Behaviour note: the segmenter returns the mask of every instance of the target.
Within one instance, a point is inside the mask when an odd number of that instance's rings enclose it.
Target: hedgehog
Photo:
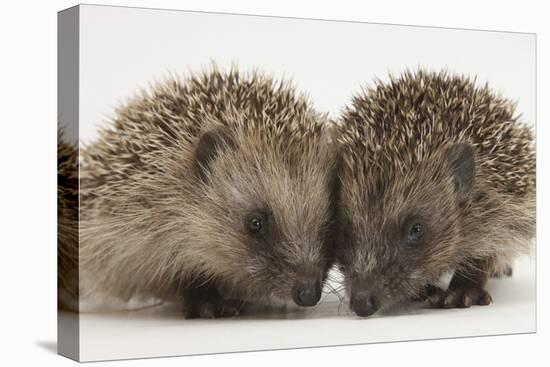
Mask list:
[[[333,233],[336,154],[330,143],[327,115],[315,111],[306,95],[298,93],[290,81],[277,81],[271,76],[255,71],[242,74],[234,67],[227,71],[215,68],[183,78],[171,76],[143,91],[118,109],[107,127],[101,129],[97,140],[81,149],[80,293],[82,298],[153,299],[181,303],[185,317],[213,318],[237,315],[247,304],[294,301],[298,306],[313,306],[319,301],[327,273],[333,262]]]
[[[78,151],[75,145],[67,142],[62,128],[58,128],[58,143],[57,147],[58,171],[57,195],[58,221],[58,308],[63,309],[71,309],[77,307],[78,301],[78,250]]]
[[[360,316],[368,316],[378,311],[384,312],[417,301],[424,301],[429,307],[444,308],[465,307],[490,304],[493,300],[485,288],[488,276],[510,274],[513,261],[518,255],[530,253],[535,230],[535,152],[532,132],[516,113],[514,103],[491,90],[488,85],[476,86],[476,80],[468,76],[419,69],[390,77],[388,82],[377,81],[373,87],[364,88],[343,111],[335,132],[341,162],[338,173],[340,188],[336,203],[338,233],[335,254],[339,269],[343,274],[351,310]],[[446,273],[453,275],[445,291],[436,285]]]

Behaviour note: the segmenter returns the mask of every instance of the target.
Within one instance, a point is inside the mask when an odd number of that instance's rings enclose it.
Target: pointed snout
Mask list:
[[[374,291],[370,289],[365,290],[360,290],[352,292],[350,299],[350,306],[351,310],[355,312],[358,316],[363,317],[367,317],[373,314],[380,309],[380,303],[379,299]]]
[[[297,305],[302,306],[312,306],[316,305],[319,301],[321,297],[321,281],[316,278],[304,278],[296,280],[296,281],[292,289],[292,296],[293,300]]]

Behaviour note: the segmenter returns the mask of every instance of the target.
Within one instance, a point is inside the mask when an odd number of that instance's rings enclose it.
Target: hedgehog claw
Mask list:
[[[187,289],[183,296],[183,314],[186,319],[195,318],[212,319],[222,317],[234,317],[239,315],[245,304],[243,301],[232,299],[225,299],[220,295],[215,286],[210,284]]]
[[[207,319],[212,319],[216,318],[216,306],[212,303],[204,303],[199,307],[198,312],[200,318]]]
[[[487,305],[493,302],[489,293],[485,290],[481,288],[471,287],[459,287],[461,288],[456,288],[445,291],[439,288],[435,289],[432,294],[429,294],[426,301],[429,307],[436,308],[468,308],[473,305]]]

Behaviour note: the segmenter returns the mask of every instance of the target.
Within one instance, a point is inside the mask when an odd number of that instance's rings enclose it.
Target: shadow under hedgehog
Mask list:
[[[338,234],[336,255],[350,299],[350,308],[361,317],[416,299],[426,299],[432,307],[465,307],[490,304],[492,299],[484,288],[488,276],[510,273],[512,260],[518,255],[529,252],[535,229],[535,153],[532,133],[515,115],[515,106],[509,101],[498,96],[487,87],[476,87],[474,81],[462,76],[418,70],[401,75],[355,96],[350,106],[345,108],[335,132],[342,162],[339,172],[340,192],[337,207]],[[455,271],[446,291],[433,286],[445,273]]]
[[[271,299],[290,300],[301,306],[313,306],[319,301],[328,270],[333,262],[333,235],[335,179],[335,151],[330,147],[327,117],[313,110],[305,96],[297,94],[292,86],[284,81],[278,82],[260,73],[240,74],[234,69],[224,73],[215,69],[183,80],[170,79],[141,94],[119,109],[108,127],[101,129],[99,139],[82,149],[81,181],[80,288],[82,299],[105,296],[127,299],[138,297],[182,302],[185,316],[207,318],[237,315],[247,302],[267,302]]]

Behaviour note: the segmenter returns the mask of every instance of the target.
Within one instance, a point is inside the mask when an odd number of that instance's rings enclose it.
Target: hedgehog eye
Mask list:
[[[256,237],[260,237],[264,235],[266,231],[267,227],[267,216],[260,213],[254,213],[247,217],[245,223],[245,227],[248,233]]]
[[[423,237],[424,233],[424,228],[422,224],[418,223],[413,223],[409,228],[409,230],[407,234],[407,238],[408,242],[416,242],[420,240]]]
[[[248,223],[248,228],[251,233],[255,234],[259,233],[262,229],[263,227],[263,223],[262,219],[254,217],[255,218],[250,219]]]

